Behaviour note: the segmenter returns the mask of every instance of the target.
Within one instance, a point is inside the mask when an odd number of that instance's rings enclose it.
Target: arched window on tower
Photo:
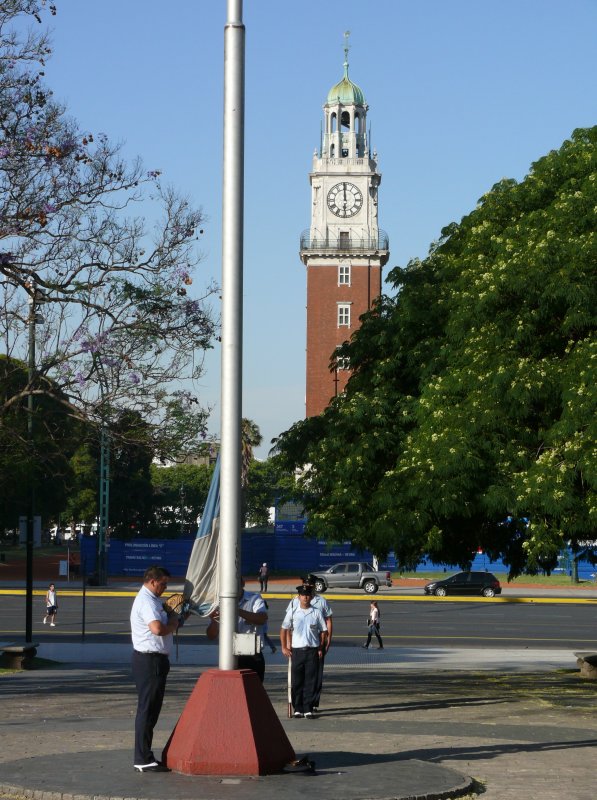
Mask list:
[[[335,158],[335,144],[331,144],[330,149],[330,158]]]
[[[335,112],[334,111],[331,115],[330,121],[331,125],[331,133],[335,133],[337,129],[337,116]]]
[[[344,134],[350,132],[351,128],[351,119],[349,111],[343,111],[341,115],[342,146],[342,150],[341,155],[344,158],[349,156],[349,149],[347,145],[348,144],[344,139]]]

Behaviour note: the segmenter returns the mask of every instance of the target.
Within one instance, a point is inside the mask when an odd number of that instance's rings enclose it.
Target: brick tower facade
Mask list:
[[[382,175],[377,170],[377,154],[369,151],[366,118],[368,108],[362,90],[348,78],[348,45],[345,46],[344,77],[329,92],[324,108],[323,138],[319,149],[315,151],[310,179],[312,194],[311,227],[301,235],[300,255],[307,271],[306,412],[307,417],[321,414],[332,399],[343,391],[350,376],[350,365],[339,360],[330,367],[337,348],[349,339],[360,324],[359,318],[381,293],[382,269],[389,257],[388,237],[378,226],[378,190]]]

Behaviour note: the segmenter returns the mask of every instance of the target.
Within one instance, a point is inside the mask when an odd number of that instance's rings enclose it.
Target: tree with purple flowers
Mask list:
[[[24,428],[5,424],[18,410],[24,415],[28,397],[52,396],[66,414],[85,423],[85,431],[107,425],[127,411],[136,413],[147,423],[143,434],[156,456],[167,458],[196,446],[204,434],[208,413],[191,388],[202,373],[204,352],[212,346],[218,325],[209,302],[218,288],[210,281],[198,292],[193,276],[201,257],[198,247],[204,216],[162,181],[159,170],[146,170],[140,161],[127,163],[105,134],[81,129],[44,83],[44,64],[51,51],[48,38],[39,25],[45,13],[56,14],[55,6],[44,0],[12,0],[0,4],[0,352],[7,357],[6,364],[20,370],[27,362],[31,314],[39,315],[35,326],[37,349],[34,379],[25,381],[7,380],[0,397],[0,439],[5,446],[20,448]],[[151,227],[145,219],[157,220]]]

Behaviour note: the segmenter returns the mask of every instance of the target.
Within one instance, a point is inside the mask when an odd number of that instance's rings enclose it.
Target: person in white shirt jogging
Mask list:
[[[297,588],[300,603],[296,609],[291,602],[284,618],[280,632],[280,639],[283,653],[287,658],[291,658],[291,698],[295,717],[314,718],[314,699],[316,694],[319,663],[324,651],[327,626],[321,611],[311,606],[313,591],[311,585],[303,584]]]
[[[46,614],[43,620],[43,624],[46,624],[49,618],[51,627],[55,627],[56,614],[58,609],[57,600],[57,596],[54,583],[50,583],[46,595]]]
[[[133,603],[130,618],[133,648],[132,671],[137,690],[138,700],[135,722],[135,742],[134,769],[139,772],[170,772],[168,768],[155,758],[152,749],[153,732],[162,707],[168,673],[170,668],[169,657],[173,636],[182,622],[177,612],[165,610],[161,597],[167,587],[170,574],[164,567],[154,566],[147,569],[144,575],[143,584]]]

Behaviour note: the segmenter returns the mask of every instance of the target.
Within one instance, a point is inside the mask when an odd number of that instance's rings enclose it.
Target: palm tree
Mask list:
[[[246,418],[242,418],[241,425],[241,446],[242,450],[241,459],[241,476],[242,486],[246,487],[248,479],[248,474],[249,466],[254,457],[253,454],[253,448],[260,445],[263,438],[257,424]]]

